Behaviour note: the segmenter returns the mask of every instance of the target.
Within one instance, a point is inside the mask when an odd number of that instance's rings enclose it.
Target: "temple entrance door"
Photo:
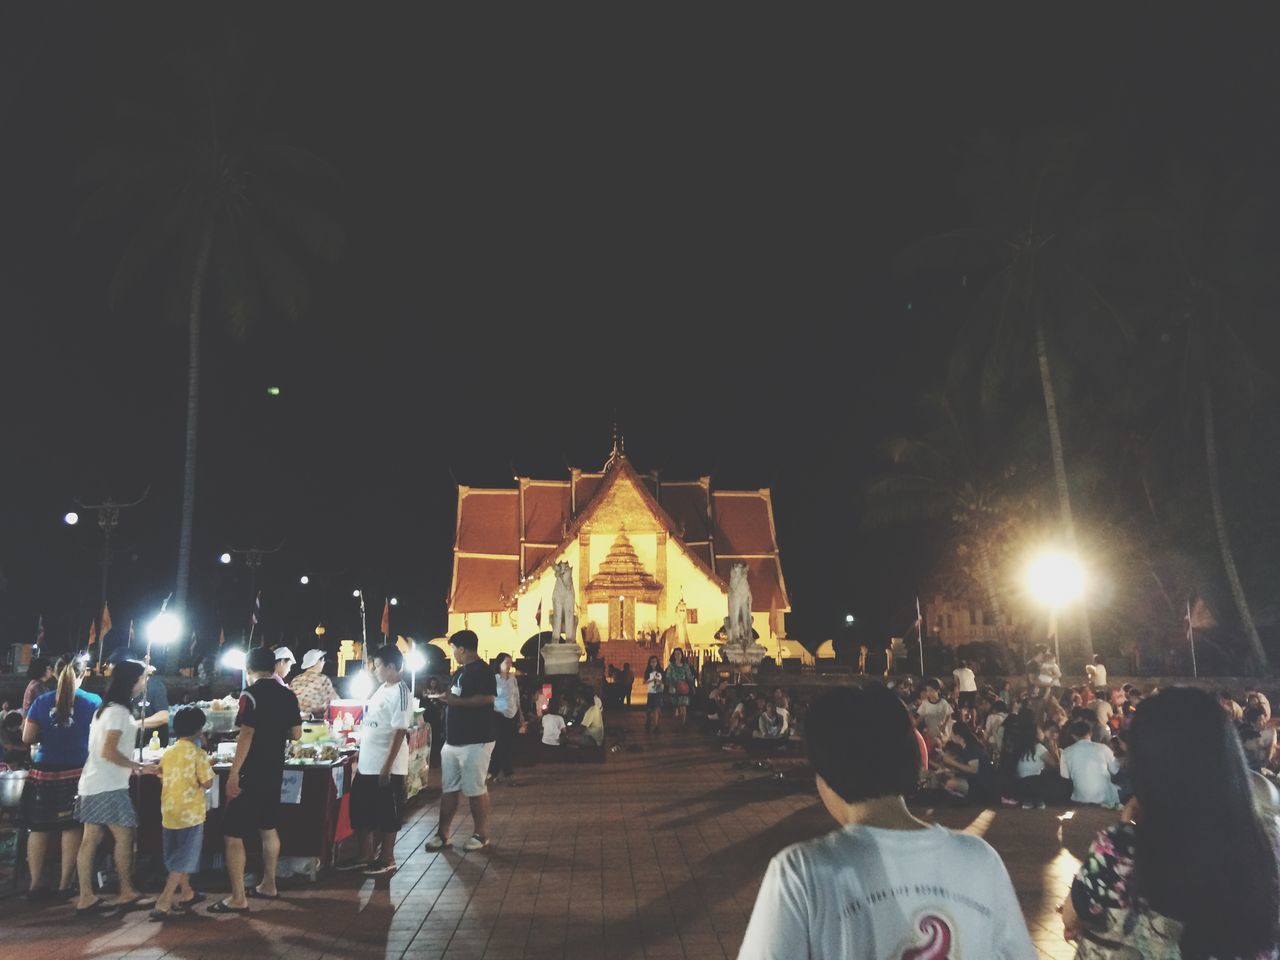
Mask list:
[[[636,604],[634,600],[622,596],[610,600],[608,628],[608,639],[617,639],[636,640]]]

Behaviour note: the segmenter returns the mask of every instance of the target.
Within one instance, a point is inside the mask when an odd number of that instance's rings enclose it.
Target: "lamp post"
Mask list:
[[[1078,559],[1072,554],[1055,550],[1046,550],[1033,558],[1027,569],[1026,586],[1033,597],[1048,609],[1048,631],[1053,640],[1055,657],[1061,665],[1057,620],[1058,612],[1062,607],[1079,599],[1083,594],[1085,582],[1084,571]]]
[[[149,485],[137,500],[127,503],[116,502],[109,497],[101,503],[87,504],[75,499],[76,504],[83,510],[96,510],[98,527],[103,532],[102,575],[99,605],[95,617],[98,639],[98,649],[97,664],[101,665],[103,649],[105,642],[101,634],[102,614],[106,607],[110,564],[110,544],[112,533],[119,523],[120,511],[134,507],[143,502],[149,493]],[[63,520],[69,526],[77,525],[80,518],[76,512],[72,511],[64,515]]]

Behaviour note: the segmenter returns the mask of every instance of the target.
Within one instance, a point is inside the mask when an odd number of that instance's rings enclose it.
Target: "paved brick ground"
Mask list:
[[[798,773],[780,781],[756,770],[734,770],[731,757],[702,737],[666,731],[642,752],[613,754],[606,765],[544,765],[526,770],[519,785],[494,789],[493,846],[484,854],[428,853],[421,846],[436,824],[435,792],[411,808],[411,821],[399,839],[400,872],[387,882],[329,873],[314,885],[282,886],[284,897],[276,904],[255,904],[250,919],[198,915],[162,924],[149,923],[144,913],[76,921],[68,905],[36,908],[13,898],[0,903],[0,957],[52,960],[59,958],[378,958],[413,958],[463,960],[677,958],[716,960],[735,957],[765,864],[781,847],[831,829],[810,782]],[[1004,855],[1042,957],[1071,957],[1054,911],[1085,847],[1107,819],[1101,811],[1044,811],[947,809],[921,812],[949,826],[982,834]],[[470,835],[470,819],[461,819],[455,831],[458,840]],[[225,882],[209,877],[206,890],[225,889]]]

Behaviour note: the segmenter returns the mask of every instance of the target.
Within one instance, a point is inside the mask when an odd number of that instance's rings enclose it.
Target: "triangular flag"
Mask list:
[[[101,636],[105,638],[106,634],[112,629],[112,623],[108,604],[104,602],[102,617]]]
[[[218,645],[220,650],[224,646],[225,642],[225,631],[220,628],[219,634]]]
[[[540,599],[536,612],[535,617],[535,621],[536,625],[540,628],[542,620],[542,600]]]
[[[1197,630],[1211,629],[1217,626],[1216,620],[1207,605],[1203,598],[1197,598],[1191,608],[1189,614],[1189,626]]]
[[[258,591],[256,595],[253,609],[251,615],[251,623],[256,626],[259,622],[260,603],[261,591]]]
[[[127,645],[131,650],[133,646],[135,637],[134,630],[134,623],[133,619],[130,619],[129,626],[129,631]]]
[[[93,647],[97,643],[98,635],[96,621],[91,621],[89,634],[88,645],[89,647]]]
[[[389,625],[390,607],[389,600],[384,600],[384,608],[381,623],[381,633],[385,636],[389,636]]]
[[[37,649],[41,648],[43,646],[45,633],[43,623],[43,619],[42,615],[39,617],[37,635],[35,645]]]

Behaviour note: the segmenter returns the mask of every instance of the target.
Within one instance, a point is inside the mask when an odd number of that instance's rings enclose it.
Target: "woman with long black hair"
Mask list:
[[[490,761],[488,779],[494,782],[502,782],[503,777],[508,785],[514,785],[512,756],[514,739],[517,731],[523,733],[526,728],[520,701],[520,692],[517,679],[512,673],[513,659],[509,653],[501,653],[493,660],[497,693],[494,705],[495,717],[495,745]]]
[[[78,855],[78,866],[80,893],[76,911],[83,914],[101,908],[149,908],[155,901],[146,902],[134,885],[132,875],[133,843],[138,821],[129,786],[132,775],[159,772],[158,765],[140,763],[129,756],[135,743],[137,724],[132,713],[132,701],[146,688],[146,668],[141,661],[124,660],[114,667],[108,688],[90,726],[87,756],[79,782],[75,816],[83,824],[84,832]],[[119,882],[119,896],[108,904],[95,896],[93,889],[94,862],[98,848],[108,832],[114,841],[114,856]]]
[[[1096,838],[1062,907],[1065,937],[1078,940],[1077,958],[1127,957],[1231,960],[1280,957],[1280,884],[1274,820],[1266,822],[1255,806],[1249,775],[1238,736],[1213,696],[1197,689],[1175,687],[1142,702],[1135,712],[1128,734],[1129,768],[1134,788],[1127,821],[1106,829]]]
[[[81,826],[74,816],[78,783],[88,754],[88,742],[92,718],[101,701],[96,695],[79,690],[85,667],[81,661],[69,654],[58,662],[56,689],[36,697],[32,702],[23,726],[23,742],[33,746],[33,765],[23,791],[19,816],[30,832],[27,853],[30,876],[30,898],[35,899],[70,899],[74,894],[71,883],[81,838]],[[60,882],[56,889],[44,885],[45,862],[51,834],[58,834],[61,848]]]

